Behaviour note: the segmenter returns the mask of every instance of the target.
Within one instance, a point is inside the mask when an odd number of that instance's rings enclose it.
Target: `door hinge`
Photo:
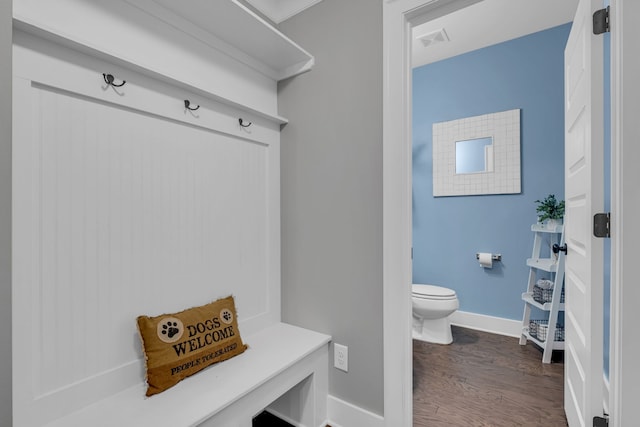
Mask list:
[[[608,417],[609,416],[605,415],[602,417],[597,417],[597,416],[593,418],[593,427],[608,427],[609,423]]]
[[[610,213],[598,213],[594,215],[593,228],[593,233],[595,237],[602,238],[610,238]]]
[[[607,6],[607,8],[598,10],[593,14],[593,33],[596,35],[602,34],[606,32],[610,32],[610,6]]]

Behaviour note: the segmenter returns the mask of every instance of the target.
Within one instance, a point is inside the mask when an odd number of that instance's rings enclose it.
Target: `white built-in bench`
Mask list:
[[[250,336],[242,338],[249,347],[244,353],[231,359],[212,366],[188,378],[161,394],[145,398],[145,385],[135,386],[48,424],[47,427],[131,427],[178,427],[196,426],[211,427],[250,427],[254,416],[269,407],[272,412],[297,425],[308,427],[325,426],[328,388],[328,346],[331,336],[283,323],[276,323]]]

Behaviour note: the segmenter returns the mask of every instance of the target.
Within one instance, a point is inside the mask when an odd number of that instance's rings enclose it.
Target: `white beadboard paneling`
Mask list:
[[[35,89],[41,102],[36,123],[40,136],[42,170],[40,178],[42,275],[39,293],[41,307],[38,311],[44,342],[36,351],[42,363],[41,393],[47,393],[85,376],[127,363],[140,356],[135,345],[123,346],[121,337],[136,334],[133,320],[139,313],[158,314],[208,302],[216,297],[235,293],[243,319],[266,312],[266,146],[232,139],[194,128],[42,89]],[[95,334],[101,338],[85,357],[84,342]],[[96,258],[88,266],[84,254],[93,254]],[[89,313],[85,309],[85,303],[94,307]],[[95,128],[87,133],[88,122]]]
[[[135,320],[141,314],[155,315],[177,311],[234,294],[243,336],[279,319],[279,141],[277,125],[258,117],[247,131],[237,126],[237,111],[203,98],[197,101],[203,107],[195,114],[184,111],[179,90],[124,69],[133,79],[116,92],[99,81],[103,77],[95,68],[105,64],[61,48],[32,50],[18,44],[15,49],[16,66],[14,110],[22,112],[14,122],[14,317],[13,328],[15,424],[39,425],[144,381],[143,361]]]

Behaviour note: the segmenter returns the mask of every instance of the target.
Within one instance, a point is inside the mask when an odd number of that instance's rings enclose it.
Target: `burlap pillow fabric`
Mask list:
[[[183,379],[198,372],[210,365],[230,358],[244,352],[246,348],[241,339],[237,323],[235,306],[233,297],[229,296],[206,305],[189,309],[178,313],[161,315],[156,317],[140,316],[136,319],[146,360],[147,397],[159,393],[173,386]]]

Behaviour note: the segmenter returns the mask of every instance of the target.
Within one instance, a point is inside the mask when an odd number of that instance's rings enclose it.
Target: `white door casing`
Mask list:
[[[611,389],[610,404],[610,420],[613,426],[623,427],[634,423],[640,410],[636,402],[640,385],[640,371],[637,364],[640,347],[635,326],[640,316],[637,305],[640,300],[640,288],[635,286],[637,241],[640,235],[637,218],[640,207],[635,184],[640,173],[637,167],[640,127],[637,117],[640,87],[637,77],[640,65],[635,46],[640,27],[640,5],[637,1],[613,0],[611,5],[612,61],[612,270],[611,345],[610,378]],[[384,365],[385,387],[385,425],[409,427],[411,423],[411,369],[406,369],[411,363],[411,345],[405,337],[411,331],[399,332],[406,317],[411,315],[410,302],[398,295],[397,286],[409,273],[400,251],[412,241],[405,222],[409,216],[406,205],[398,203],[400,195],[410,191],[410,179],[406,178],[410,160],[404,155],[410,143],[405,114],[409,105],[408,95],[410,66],[406,60],[409,28],[408,22],[416,10],[449,2],[445,0],[384,0],[383,15],[385,32],[383,57],[384,63],[384,125],[383,144],[385,152],[384,181],[384,282],[385,352]]]
[[[603,38],[592,33],[592,13],[602,7],[602,0],[580,0],[565,51],[565,197],[566,201],[565,232],[567,247],[565,286],[566,297],[565,312],[566,343],[565,348],[565,410],[569,427],[590,426],[594,416],[602,416],[603,338],[603,242],[592,234],[592,216],[603,209],[604,180],[603,171]]]
[[[637,42],[640,38],[640,2],[633,0],[611,0],[611,21],[612,137],[612,153],[611,176],[612,180],[611,219],[612,252],[611,257],[611,346],[610,369],[610,426],[621,427],[637,425],[640,414],[640,407],[637,403],[640,392],[640,342],[637,338],[637,325],[640,320],[638,305],[640,298],[640,288],[637,284],[637,268],[638,240],[640,236],[640,196],[637,185],[640,175],[638,160],[640,156],[640,122],[637,115],[640,110],[640,58],[637,54],[638,49]]]
[[[412,425],[411,301],[409,292],[411,281],[411,214],[411,128],[410,124],[411,110],[411,42],[410,38],[412,26],[465,7],[480,0],[383,0],[383,54],[384,66],[383,77],[383,295],[384,337],[384,422],[386,427],[408,427]]]

